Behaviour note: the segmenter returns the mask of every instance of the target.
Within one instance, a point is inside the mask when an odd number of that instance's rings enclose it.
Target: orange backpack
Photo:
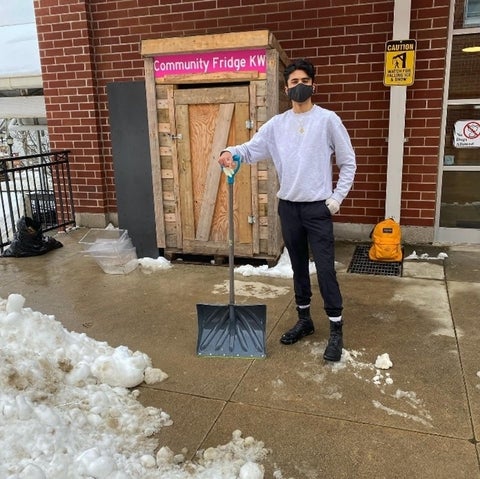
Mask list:
[[[387,218],[379,223],[374,227],[370,236],[373,242],[369,250],[369,258],[374,261],[399,262],[403,260],[403,254],[401,244],[401,230],[400,225],[391,218]]]

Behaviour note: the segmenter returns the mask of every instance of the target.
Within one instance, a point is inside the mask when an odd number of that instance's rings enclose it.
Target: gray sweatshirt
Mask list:
[[[337,114],[314,104],[312,109],[305,113],[296,114],[291,109],[275,116],[265,123],[248,142],[227,149],[233,155],[240,155],[242,163],[255,163],[264,159],[272,159],[278,175],[280,186],[277,196],[281,199],[296,202],[309,202],[327,199],[331,197],[341,203],[348,193],[353,183],[356,167],[355,156],[348,133]],[[332,170],[332,154],[339,168],[339,176],[335,189],[333,189]]]

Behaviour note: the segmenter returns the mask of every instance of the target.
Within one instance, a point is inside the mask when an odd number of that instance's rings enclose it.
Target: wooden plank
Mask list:
[[[283,66],[287,66],[290,62],[290,61],[288,57],[280,45],[280,44],[273,34],[273,33],[270,32],[269,37],[269,46],[270,46],[278,53],[279,59],[281,63]],[[280,63],[277,68],[277,71],[281,70],[280,69]]]
[[[167,87],[164,85],[156,85],[156,97],[157,101],[160,100],[165,100],[167,99],[167,95],[168,87]]]
[[[268,229],[268,226],[261,226],[260,229],[260,239],[262,240],[266,240],[266,244],[268,245],[269,237],[270,237]],[[268,247],[267,245],[267,249],[269,249]],[[262,251],[264,251],[263,249]]]
[[[169,123],[160,123],[159,121],[158,126],[158,132],[161,133],[165,133],[170,134],[171,129]]]
[[[169,178],[173,178],[174,176],[173,170],[171,169],[162,169],[162,171],[161,175],[162,179]]]
[[[257,124],[259,129],[262,125],[264,123],[269,119],[267,108],[266,106],[260,106],[257,110]]]
[[[181,212],[181,216],[182,244],[187,239],[193,240],[195,236],[195,227],[193,196],[193,184],[191,160],[188,105],[176,105],[176,110],[175,117],[178,130],[182,131],[183,139],[177,144],[179,176],[179,193]]]
[[[243,164],[235,178],[236,189],[235,204],[236,209],[237,225],[235,237],[236,240],[235,247],[240,244],[248,244],[252,248],[252,225],[249,221],[249,218],[252,214],[252,191],[251,166]],[[234,122],[235,140],[234,144],[241,144],[249,140],[249,131],[246,127],[246,122],[249,118],[249,103],[237,103],[235,106],[235,117]]]
[[[187,254],[203,254],[214,255],[212,254],[228,255],[229,251],[229,245],[227,241],[213,241],[201,242],[197,240],[186,240],[184,239],[182,251]],[[251,257],[251,245],[239,244],[235,246],[235,256]]]
[[[167,146],[160,146],[160,154],[162,157],[167,156],[171,156],[172,154],[172,149],[171,145]]]
[[[165,227],[163,215],[163,202],[161,172],[160,151],[158,132],[156,101],[155,102],[156,94],[153,67],[153,60],[150,58],[145,58],[144,64],[145,70],[145,82],[147,105],[147,114],[149,129],[149,135],[152,175],[152,183],[154,203],[154,211],[156,227],[156,240],[158,248],[165,248]]]
[[[251,168],[251,187],[252,209],[252,215],[254,218],[254,222],[252,225],[252,252],[254,255],[260,253],[259,221],[258,194],[258,165],[254,164]],[[254,126],[257,124],[257,106],[258,84],[263,82],[252,82],[249,86],[250,105],[249,118]],[[255,128],[250,131],[250,139],[255,133]]]
[[[227,83],[262,79],[266,79],[266,73],[261,73],[257,71],[244,71],[240,72],[205,73],[183,75],[166,75],[155,80],[157,84],[184,84],[207,83]]]
[[[267,197],[268,195],[268,212],[269,236],[268,249],[267,254],[275,256],[282,243],[280,225],[278,214],[277,212],[278,208],[278,199],[276,195],[279,187],[278,182],[277,175],[274,167],[273,162],[268,162],[268,173],[269,179],[267,189],[268,187]]]
[[[183,239],[182,218],[182,207],[180,193],[180,180],[179,178],[180,172],[178,150],[177,145],[178,145],[177,141],[171,138],[172,148],[172,170],[174,174],[173,177],[173,191],[175,198],[176,222],[176,246],[181,247]],[[183,128],[183,125],[177,125],[176,116],[175,114],[176,108],[174,95],[176,90],[176,86],[170,85],[167,89],[166,95],[168,108],[168,116],[170,120],[170,132],[176,134],[178,133],[178,128]]]
[[[173,191],[164,191],[163,195],[164,203],[169,202],[175,202],[175,196]]]
[[[179,89],[175,91],[175,100],[176,104],[194,104],[194,105],[207,103],[208,104],[220,104],[244,102],[249,102],[248,88],[228,87],[218,87],[214,89],[215,94],[212,96],[212,88],[187,89],[183,90]]]
[[[202,35],[143,40],[141,44],[141,56],[153,56],[162,54],[201,51],[215,51],[237,49],[259,48],[263,47],[268,48],[271,42],[277,42],[274,37],[270,35],[268,30],[256,30],[258,31],[238,32],[234,32],[218,34]],[[276,48],[280,47],[275,43]]]
[[[196,239],[200,241],[207,241],[209,237],[218,190],[221,169],[218,164],[218,154],[226,145],[229,131],[234,109],[234,103],[230,103],[220,105],[212,146],[212,150],[205,181],[205,186],[202,198],[202,202],[196,235]]]
[[[278,69],[279,55],[277,51],[273,50],[269,50],[266,55],[267,70],[266,91],[266,97],[268,98],[267,107],[267,116],[269,120],[271,118],[278,113],[279,97],[279,83],[284,81],[280,77]]]
[[[269,236],[268,241],[268,249],[267,253],[272,256],[277,256],[283,243],[279,219],[277,211],[278,205],[278,199],[276,195],[279,187],[278,182],[278,178],[272,162],[270,161],[267,166],[268,178],[268,232]],[[267,119],[269,119],[279,112],[279,84],[284,80],[280,78],[279,71],[279,52],[275,50],[269,50],[267,53],[267,95],[268,101],[266,105]]]
[[[252,213],[251,174],[251,165],[243,165],[238,172],[235,178],[234,187],[234,230],[235,234],[234,243],[235,255],[237,255],[237,251],[240,247],[245,255],[249,251],[249,256],[253,255],[252,242],[252,226],[249,222],[249,217]],[[217,200],[210,233],[210,241],[228,240],[228,188],[225,178],[220,184]],[[235,103],[234,115],[229,133],[227,144],[230,145],[243,143],[249,139],[251,131],[246,128],[246,122],[249,118],[249,103]]]

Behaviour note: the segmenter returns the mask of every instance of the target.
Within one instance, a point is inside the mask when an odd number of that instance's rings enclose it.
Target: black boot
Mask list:
[[[324,353],[324,359],[330,361],[336,362],[341,359],[343,344],[343,336],[342,331],[343,321],[330,321],[330,335],[327,346]]]
[[[296,324],[289,330],[281,336],[280,342],[284,344],[290,345],[296,342],[305,336],[313,334],[314,330],[314,326],[310,314],[310,308],[301,308],[297,307],[298,317],[299,318]]]

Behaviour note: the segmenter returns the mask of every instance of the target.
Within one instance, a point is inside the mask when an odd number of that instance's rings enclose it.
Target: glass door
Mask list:
[[[436,240],[440,242],[467,243],[480,243],[480,28],[467,26],[462,20],[462,15],[466,20],[468,12],[474,12],[473,3],[457,1],[455,8],[455,27],[451,40],[450,74],[445,124],[442,170],[439,192],[439,204],[437,209],[436,230]]]

